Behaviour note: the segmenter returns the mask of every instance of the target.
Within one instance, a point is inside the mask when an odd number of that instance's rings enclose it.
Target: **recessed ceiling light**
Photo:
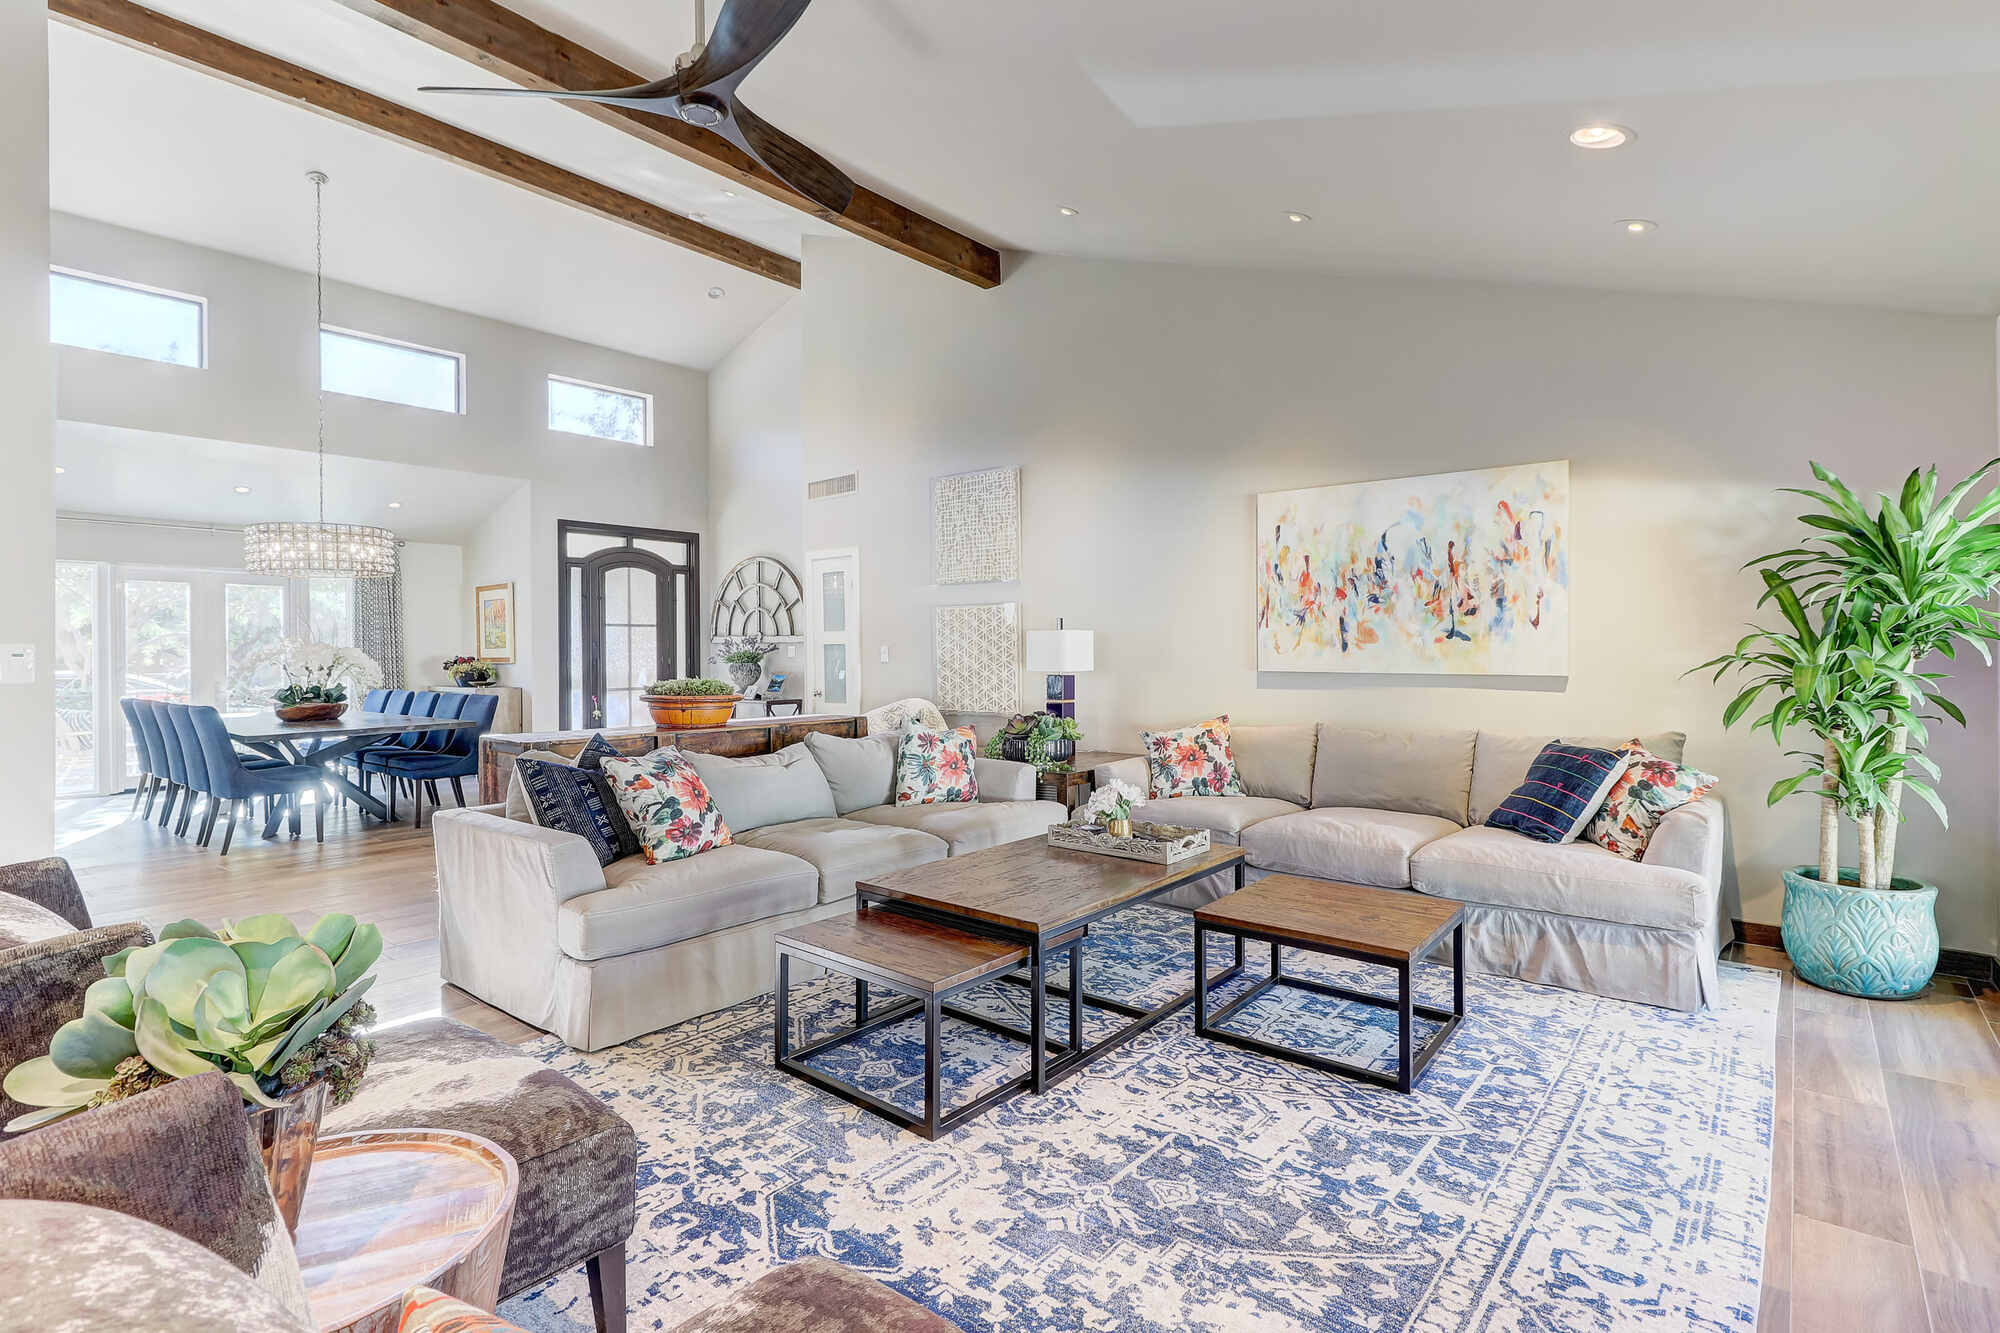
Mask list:
[[[1300,211],[1287,211],[1286,216],[1289,222],[1296,224],[1303,224],[1312,221],[1311,215]]]
[[[387,507],[391,509],[400,509],[402,506],[402,502],[398,501],[389,501]]]
[[[54,470],[55,474],[60,475],[65,474],[65,468],[61,465],[55,465]]]
[[[1656,230],[1658,223],[1645,219],[1623,219],[1617,225],[1624,231],[1630,234],[1644,234]]]
[[[710,300],[718,300],[723,298],[726,294],[725,289],[719,286],[708,288],[707,295]]]
[[[242,495],[251,494],[252,488],[246,485],[238,485],[233,488],[235,494]]]
[[[1073,207],[1067,206],[1060,206],[1058,210],[1059,214],[1064,217],[1074,217],[1078,216],[1079,210]]]
[[[734,198],[738,196],[735,190],[725,188],[721,192],[722,196],[728,198]]]
[[[1576,128],[1568,138],[1574,146],[1586,149],[1610,149],[1619,147],[1631,142],[1636,138],[1635,132],[1625,127],[1609,124],[1593,124]]]

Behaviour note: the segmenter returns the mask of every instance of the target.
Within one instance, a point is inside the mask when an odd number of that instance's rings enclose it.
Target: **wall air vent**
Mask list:
[[[858,489],[858,473],[849,473],[843,475],[809,482],[807,488],[807,496],[809,500],[820,500],[855,493]]]

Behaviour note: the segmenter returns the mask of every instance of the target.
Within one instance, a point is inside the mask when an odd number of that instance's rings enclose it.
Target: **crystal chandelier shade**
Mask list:
[[[386,578],[395,575],[400,541],[392,531],[374,526],[326,522],[325,485],[326,410],[323,373],[318,398],[317,460],[319,512],[316,522],[270,522],[247,525],[244,531],[244,559],[247,572],[288,577]],[[315,170],[307,174],[315,189],[315,347],[321,346],[320,329],[324,327],[324,264],[322,191],[329,177]]]

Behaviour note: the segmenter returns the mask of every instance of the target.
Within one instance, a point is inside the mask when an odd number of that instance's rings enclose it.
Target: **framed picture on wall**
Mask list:
[[[515,585],[511,582],[477,586],[475,593],[476,656],[490,662],[511,665],[515,660]]]

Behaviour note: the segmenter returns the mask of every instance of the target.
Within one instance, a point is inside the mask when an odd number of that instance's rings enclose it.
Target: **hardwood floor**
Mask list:
[[[171,921],[192,916],[207,923],[265,912],[284,912],[303,928],[323,912],[345,912],[380,926],[386,942],[369,997],[384,1024],[442,1013],[516,1043],[541,1035],[537,1031],[439,980],[434,862],[430,829],[416,830],[407,821],[393,826],[363,817],[351,806],[329,811],[324,845],[314,842],[310,816],[298,841],[284,833],[270,841],[240,830],[227,858],[219,857],[220,829],[207,850],[150,822],[126,817],[132,801],[128,796],[64,802],[58,809],[58,853],[70,859],[95,922],[142,920],[156,930]]]
[[[1913,1001],[1875,1003],[1823,991],[1796,979],[1783,952],[1740,944],[1724,955],[1782,971],[1772,1206],[1767,1236],[1761,1330],[1769,1333],[1867,1330],[1871,1333],[1952,1333],[2000,1328],[2000,1035],[2000,993],[1973,997],[1969,985],[1944,977]]]
[[[1782,971],[1772,1192],[1760,1329],[1770,1333],[1985,1333],[2000,1327],[2000,1035],[2000,993],[1974,997],[1966,984],[1943,978],[1916,1001],[1878,1003],[1832,994],[1797,981],[1781,951],[1738,944],[1726,956]],[[129,797],[66,803],[58,818],[60,853],[70,858],[98,922],[141,919],[156,928],[182,916],[204,920],[278,910],[306,923],[320,912],[341,910],[380,924],[388,941],[371,998],[386,1023],[441,1012],[517,1043],[537,1033],[439,980],[431,833],[365,821],[351,809],[329,815],[325,846],[306,838],[238,841],[227,859],[124,815]]]

